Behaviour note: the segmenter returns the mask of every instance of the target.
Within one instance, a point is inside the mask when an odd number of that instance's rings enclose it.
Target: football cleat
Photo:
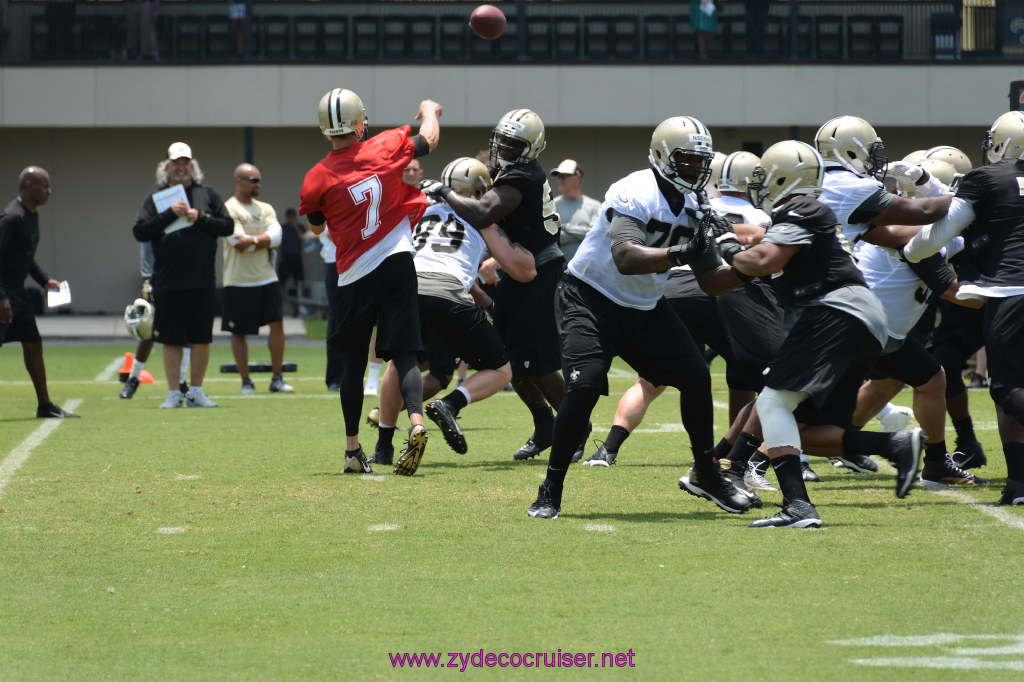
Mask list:
[[[141,383],[138,378],[129,376],[126,381],[119,394],[120,399],[131,399]]]
[[[877,418],[882,432],[893,433],[907,428],[913,419],[913,409],[906,407],[893,405],[889,413],[885,417],[879,416]]]
[[[211,408],[218,407],[218,404],[209,399],[200,387],[192,386],[186,396],[185,403],[186,407],[193,408]]]
[[[535,436],[531,435],[523,446],[518,449],[513,455],[513,459],[519,461],[530,459],[537,456],[550,447],[550,443],[541,445],[534,441]]]
[[[956,465],[963,469],[981,468],[987,464],[987,459],[981,444],[977,442],[964,444],[957,443],[955,452],[951,455],[953,460]]]
[[[78,418],[81,416],[64,410],[52,402],[47,405],[39,407],[37,409],[36,418],[51,418],[55,419]]]
[[[361,445],[356,451],[346,451],[345,456],[345,465],[343,473],[373,473],[372,468],[365,458]]]
[[[1002,494],[998,502],[999,505],[1024,505],[1024,482],[1009,478],[1007,478],[1006,484],[1002,492]]]
[[[753,521],[748,527],[755,528],[789,527],[796,528],[811,528],[816,529],[822,526],[821,520],[813,504],[802,500],[787,500],[784,504],[782,510],[773,516]]]
[[[242,380],[241,393],[244,395],[255,394],[255,387],[251,379],[247,378]]]
[[[821,482],[821,478],[811,469],[808,462],[801,461],[801,474],[804,482]]]
[[[382,448],[378,445],[375,449],[372,455],[367,461],[371,464],[378,464],[386,466],[393,466],[394,447],[392,446]]]
[[[269,387],[269,391],[275,393],[294,393],[294,388],[285,381],[282,375],[279,373],[273,376]]]
[[[550,481],[546,480],[539,485],[537,498],[527,511],[529,517],[538,518],[554,519],[559,517],[561,497],[561,489],[556,490],[554,485]]]
[[[367,424],[374,428],[379,428],[380,418],[380,410],[379,406],[375,406],[375,407],[371,409],[367,415],[366,420]]]
[[[931,461],[925,460],[921,474],[922,484],[928,487],[938,487],[944,485],[968,486],[973,485],[987,485],[988,481],[972,475],[954,463],[951,456],[947,454],[941,461]]]
[[[582,463],[583,466],[591,466],[608,467],[615,463],[617,453],[611,452],[607,450],[603,442],[599,446],[596,452]]]
[[[168,394],[163,403],[158,407],[165,409],[170,409],[183,407],[184,401],[184,395],[179,391],[171,390]]]
[[[905,429],[893,434],[890,444],[890,450],[897,469],[896,494],[898,498],[903,498],[908,494],[917,478],[922,453],[924,446],[922,429]]]
[[[878,469],[877,463],[869,456],[865,455],[844,455],[839,457],[833,458],[833,465],[835,466],[848,468],[860,473],[877,473]]]
[[[757,508],[763,507],[763,502],[759,496],[752,490],[748,488],[744,485],[743,478],[739,473],[731,468],[723,470],[723,474],[733,485],[739,492],[747,497],[752,507]]]
[[[730,480],[726,478],[724,472],[716,463],[713,467],[704,472],[700,472],[697,468],[693,468],[679,480],[679,487],[690,494],[710,501],[729,513],[743,513],[752,506],[749,498],[737,489]]]
[[[458,454],[465,454],[468,448],[466,440],[462,431],[457,422],[457,416],[449,404],[441,400],[435,400],[425,406],[424,413],[429,418],[439,427],[448,445]]]
[[[428,438],[428,433],[423,425],[415,425],[410,430],[405,449],[394,466],[394,473],[399,475],[412,476],[417,470],[424,453]]]

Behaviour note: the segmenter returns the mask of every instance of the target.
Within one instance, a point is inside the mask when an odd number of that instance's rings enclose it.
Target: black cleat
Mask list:
[[[449,405],[442,400],[435,400],[425,406],[424,413],[429,418],[439,427],[446,442],[456,453],[464,455],[467,451],[467,444],[462,431],[457,422],[457,417]]]
[[[923,439],[923,430],[919,428],[905,429],[894,433],[890,442],[890,451],[897,469],[896,494],[898,498],[903,498],[909,493],[916,479],[920,467],[921,455],[924,446]]]
[[[561,489],[556,489],[554,485],[547,479],[539,486],[537,498],[528,510],[528,516],[535,518],[555,519],[559,517],[561,498]]]
[[[1006,484],[1002,492],[1002,495],[998,502],[999,505],[1024,505],[1024,482],[1009,478],[1007,478]]]
[[[393,466],[394,447],[392,446],[382,449],[378,446],[368,461],[369,464],[378,464],[386,466]]]
[[[417,470],[424,453],[428,438],[428,431],[421,425],[415,425],[410,429],[406,447],[394,466],[394,473],[399,475],[412,476]]]
[[[751,507],[758,508],[763,507],[763,502],[759,496],[745,485],[743,475],[737,472],[734,468],[730,467],[731,468],[723,470],[724,477],[730,481],[740,493],[746,496],[750,502]]]
[[[571,463],[579,462],[583,455],[586,448],[587,440],[592,432],[593,426],[592,422],[588,421],[586,431],[571,459]]]
[[[711,501],[728,513],[742,513],[746,511],[752,506],[749,498],[742,492],[726,477],[724,472],[717,463],[704,472],[700,472],[696,467],[691,470],[679,480],[679,487],[690,494]]]
[[[546,444],[542,445],[535,442],[535,436],[532,435],[523,446],[518,449],[513,455],[513,460],[526,460],[537,456],[550,447],[550,442]]]
[[[141,383],[138,378],[129,376],[126,381],[119,394],[120,399],[131,399]]]
[[[987,459],[980,442],[976,442],[964,444],[957,443],[955,452],[952,455],[952,459],[957,466],[963,469],[970,469],[984,467],[987,463]]]
[[[868,455],[846,455],[834,458],[843,467],[848,468],[860,473],[877,473],[878,469],[877,463]]]
[[[365,458],[362,448],[360,446],[356,451],[352,452],[345,451],[345,464],[344,473],[373,473],[372,468]]]
[[[599,446],[596,452],[582,463],[583,466],[591,466],[608,467],[615,463],[617,454],[607,450],[603,442]]]
[[[781,511],[770,517],[756,520],[748,525],[752,528],[766,528],[781,527],[804,528],[822,528],[821,520],[813,504],[802,500],[787,500]]]
[[[922,483],[929,486],[950,485],[962,486],[985,485],[990,481],[974,476],[956,465],[953,461],[951,455],[947,454],[941,461],[925,461],[921,474]]]
[[[36,415],[37,418],[52,418],[56,419],[75,418],[79,418],[80,415],[66,411],[52,402],[45,406],[38,407]]]
[[[808,462],[801,461],[801,474],[804,482],[815,482],[813,483],[821,482],[821,478],[811,469]]]

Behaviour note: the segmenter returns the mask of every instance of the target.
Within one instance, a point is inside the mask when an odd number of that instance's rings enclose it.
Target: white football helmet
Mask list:
[[[141,298],[137,298],[134,303],[126,307],[124,315],[124,320],[128,331],[131,336],[140,341],[151,339],[153,334],[154,312],[153,306],[147,301]]]
[[[449,163],[442,172],[441,177],[442,183],[453,188],[460,194],[468,197],[479,198],[493,185],[488,168],[481,162],[473,158],[467,157],[461,157]]]
[[[324,95],[320,101],[318,108],[319,125],[323,134],[329,136],[355,133],[358,140],[363,140],[366,135],[368,121],[362,101],[357,94],[347,89],[335,88]]]
[[[832,119],[820,127],[815,136],[815,147],[826,162],[834,162],[851,171],[861,175],[871,175],[881,179],[888,159],[879,153],[885,146],[870,123],[861,118],[853,116],[841,116]]]
[[[821,155],[810,145],[796,140],[787,140],[775,144],[768,148],[762,156],[760,165],[754,170],[748,188],[751,204],[770,214],[776,204],[790,195],[804,195],[816,197],[821,194],[825,168],[825,163]]]
[[[492,168],[503,168],[510,165],[527,162],[536,158],[542,152],[546,145],[545,129],[542,121],[536,113],[528,109],[516,109],[506,113],[494,128],[489,143],[489,162]]]
[[[668,119],[659,124],[653,133],[650,145],[649,160],[655,171],[683,194],[701,190],[707,183],[711,174],[710,166],[713,158],[712,137],[706,126],[694,117],[684,116],[676,116]]]
[[[926,151],[922,159],[932,159],[944,161],[953,167],[958,174],[964,175],[972,170],[973,166],[969,157],[962,151],[955,147],[949,146],[936,146]]]
[[[991,164],[1004,159],[1015,159],[1024,157],[1024,112],[1016,111],[1010,111],[997,118],[987,133],[982,146],[986,153],[986,158]]]
[[[758,167],[761,161],[758,156],[750,152],[742,151],[732,153],[727,157],[723,166],[721,177],[718,182],[719,191],[729,191],[747,193],[749,183],[753,176],[754,169]]]
[[[923,159],[925,155],[928,150],[920,149],[921,150],[916,150],[905,156],[902,160],[907,163],[915,165],[919,164]]]

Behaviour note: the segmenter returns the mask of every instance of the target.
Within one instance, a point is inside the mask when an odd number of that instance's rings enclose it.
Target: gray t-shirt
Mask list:
[[[554,199],[555,208],[561,219],[562,223],[559,246],[567,261],[571,260],[592,225],[600,210],[601,204],[596,200],[584,194],[580,199],[570,200],[561,195]]]

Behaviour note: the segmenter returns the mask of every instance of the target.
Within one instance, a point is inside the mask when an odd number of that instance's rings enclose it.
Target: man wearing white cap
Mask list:
[[[592,225],[600,210],[600,202],[582,193],[583,171],[574,159],[565,159],[550,174],[556,177],[560,195],[554,199],[555,208],[562,221],[562,226],[559,245],[567,261],[570,261]]]
[[[215,190],[201,184],[203,175],[187,143],[175,142],[168,148],[168,158],[158,164],[156,172],[157,191],[144,199],[132,232],[139,242],[152,242],[154,254],[154,294],[156,311],[153,338],[164,345],[163,358],[169,393],[161,408],[194,407],[217,407],[203,392],[202,385],[209,360],[215,306],[215,260],[218,238],[232,235],[234,223]],[[186,396],[179,389],[179,369],[185,346],[191,347],[191,385]],[[169,197],[167,190],[180,185],[185,197]]]

